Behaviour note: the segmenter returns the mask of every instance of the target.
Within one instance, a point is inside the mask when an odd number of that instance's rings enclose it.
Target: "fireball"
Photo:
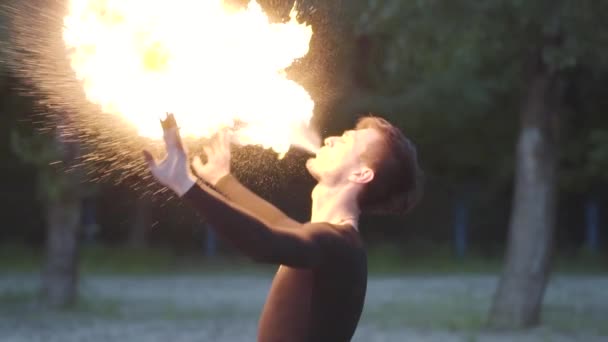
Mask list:
[[[311,26],[296,22],[294,9],[288,22],[272,23],[254,0],[245,8],[231,8],[219,0],[70,0],[68,13],[64,20],[63,40],[67,48],[71,67],[84,88],[88,100],[100,106],[104,113],[122,116],[135,127],[139,135],[155,139],[162,137],[162,130],[157,120],[167,112],[176,113],[182,137],[209,137],[222,128],[231,127],[239,144],[256,144],[283,154],[293,145],[310,145],[302,128],[308,128],[315,104],[302,86],[288,79],[284,70],[296,60],[307,54],[312,33]]]

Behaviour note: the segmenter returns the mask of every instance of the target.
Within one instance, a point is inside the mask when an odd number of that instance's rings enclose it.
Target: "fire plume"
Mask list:
[[[183,137],[209,137],[223,127],[233,127],[238,143],[258,145],[284,153],[293,145],[313,145],[308,128],[315,104],[302,86],[288,79],[284,71],[294,60],[307,54],[312,33],[312,27],[296,22],[294,9],[288,22],[272,23],[254,0],[245,8],[231,8],[220,0],[70,0],[69,12],[64,19],[63,39],[68,51],[71,67],[84,88],[88,100],[100,106],[103,112],[123,116],[145,137],[160,138],[163,132],[157,120],[167,112],[176,113]]]

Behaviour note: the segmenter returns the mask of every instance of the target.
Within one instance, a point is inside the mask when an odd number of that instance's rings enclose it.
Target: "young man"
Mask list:
[[[145,158],[154,177],[187,201],[205,217],[223,238],[230,241],[241,251],[257,261],[281,265],[276,274],[259,322],[258,341],[349,341],[354,333],[362,311],[367,283],[367,259],[359,233],[359,217],[362,212],[407,212],[418,198],[420,174],[415,147],[399,130],[381,118],[367,117],[360,120],[355,129],[347,131],[341,136],[327,138],[315,157],[307,161],[306,167],[318,182],[312,193],[312,213],[310,222],[304,224],[294,221],[272,205],[246,189],[230,173],[230,142],[224,133],[220,133],[211,146],[205,149],[209,161],[205,165],[196,157],[191,165],[198,176],[216,188],[220,193],[203,184],[197,184],[197,178],[192,172],[173,117],[169,116],[163,123],[167,155],[163,161],[157,162],[148,151],[144,151]]]

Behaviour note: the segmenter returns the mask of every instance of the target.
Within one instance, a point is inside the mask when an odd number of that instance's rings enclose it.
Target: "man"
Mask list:
[[[381,118],[367,117],[359,121],[355,129],[347,131],[341,136],[327,138],[315,157],[307,161],[306,167],[318,182],[312,193],[312,213],[310,222],[303,224],[295,221],[241,185],[230,173],[230,143],[225,133],[220,133],[210,147],[204,148],[209,160],[205,165],[196,157],[191,165],[198,176],[216,188],[220,193],[203,184],[197,184],[197,178],[192,172],[173,117],[171,114],[163,123],[167,157],[161,162],[156,162],[149,152],[143,151],[152,174],[158,181],[186,200],[206,218],[222,237],[234,244],[237,248],[257,261],[281,265],[276,274],[259,322],[258,341],[349,341],[353,335],[362,311],[367,283],[367,259],[359,233],[359,217],[362,212],[406,212],[415,204],[419,190],[419,170],[415,148],[399,130]]]

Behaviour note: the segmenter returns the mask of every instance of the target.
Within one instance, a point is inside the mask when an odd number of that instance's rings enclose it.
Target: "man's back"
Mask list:
[[[264,342],[287,341],[349,341],[353,335],[362,311],[367,283],[367,259],[358,233],[352,226],[335,226],[327,224],[307,224],[302,229],[316,229],[322,234],[326,235],[328,250],[323,262],[313,269],[301,269],[284,266],[280,267],[275,277],[260,320],[258,340]]]
[[[239,210],[232,209],[231,204],[227,203],[200,187],[193,187],[183,196],[194,206],[207,213],[206,217],[217,229],[220,234],[256,261],[281,265],[273,282],[260,322],[258,340],[262,342],[291,341],[337,342],[350,340],[353,335],[362,311],[367,281],[367,260],[360,234],[352,225],[336,225],[325,223],[312,223],[302,224],[292,220],[278,209],[244,187],[232,175],[227,175],[214,185],[229,201],[240,206]]]

